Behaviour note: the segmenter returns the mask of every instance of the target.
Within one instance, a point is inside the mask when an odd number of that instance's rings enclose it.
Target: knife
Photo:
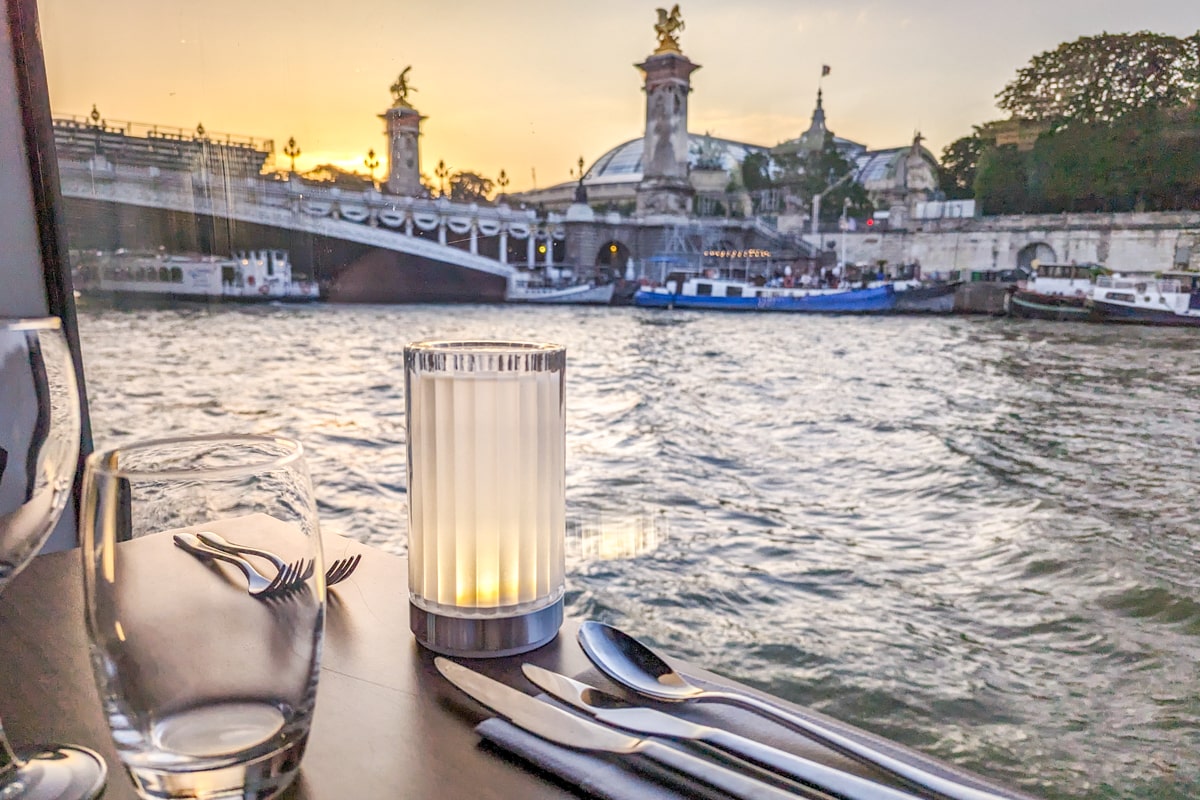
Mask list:
[[[574,749],[595,750],[626,755],[636,754],[690,777],[739,800],[783,800],[797,795],[655,741],[632,736],[585,719],[543,702],[445,658],[436,656],[434,663],[444,677],[477,701],[519,727],[549,741]]]
[[[636,707],[620,698],[560,674],[526,663],[522,667],[525,676],[533,683],[554,697],[588,713],[600,722],[640,734],[677,739],[700,741],[740,757],[799,782],[830,793],[844,800],[918,800],[916,796],[772,747],[727,731],[697,724],[654,709]]]

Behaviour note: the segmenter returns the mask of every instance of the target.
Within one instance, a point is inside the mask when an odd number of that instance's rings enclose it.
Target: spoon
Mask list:
[[[710,701],[728,704],[754,711],[848,757],[891,774],[911,787],[928,792],[940,800],[1010,800],[1014,795],[1004,795],[965,784],[890,755],[873,746],[839,733],[812,719],[798,716],[748,694],[704,689],[690,682],[655,652],[619,629],[589,620],[582,624],[578,636],[582,648],[594,664],[610,678],[638,694],[664,702]]]

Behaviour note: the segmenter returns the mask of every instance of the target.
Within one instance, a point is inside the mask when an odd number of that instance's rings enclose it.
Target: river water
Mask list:
[[[1195,469],[1200,460],[1200,354],[1195,331],[971,318],[828,317],[495,306],[323,306],[140,311],[81,310],[80,327],[96,445],[109,446],[149,436],[222,432],[284,433],[306,443],[325,528],[404,554],[406,518],[402,348],[406,341],[429,337],[521,338],[562,342],[568,346],[568,613],[612,622],[678,656],[1049,798],[1194,798],[1200,796],[1200,539]]]

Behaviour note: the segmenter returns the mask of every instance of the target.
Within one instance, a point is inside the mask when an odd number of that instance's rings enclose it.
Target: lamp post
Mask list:
[[[368,152],[364,164],[369,170],[372,184],[374,185],[375,182],[374,173],[380,162],[376,156],[375,152],[372,147]]]
[[[840,219],[839,226],[841,233],[841,244],[840,263],[844,270],[846,263],[846,251],[848,223],[847,215],[850,202],[850,198],[844,198],[842,214]]]
[[[440,159],[434,171],[435,177],[437,177],[439,181],[439,196],[445,196],[445,179],[449,176],[450,172],[449,168],[445,165],[444,160]]]
[[[578,161],[578,185],[575,192],[575,203],[587,204],[587,192],[584,186],[584,172],[585,160],[581,155]]]
[[[302,152],[293,136],[289,138],[283,150],[284,155],[289,157],[291,162],[290,172],[295,172],[295,160]]]

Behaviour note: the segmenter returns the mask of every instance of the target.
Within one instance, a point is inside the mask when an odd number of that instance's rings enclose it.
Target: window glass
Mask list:
[[[305,443],[325,528],[404,556],[408,543],[402,346],[426,338],[537,339],[568,345],[569,614],[606,617],[691,660],[1041,796],[1200,797],[1191,764],[1197,713],[1195,548],[1200,526],[1187,504],[1200,451],[1193,316],[1160,329],[1000,317],[1037,259],[1048,277],[1083,279],[1085,263],[1141,277],[1100,276],[1095,285],[1136,319],[1164,271],[1200,271],[1200,25],[1190,3],[803,3],[697,1],[676,6],[463,0],[456,3],[41,0],[39,8],[95,446],[167,435],[277,432]],[[684,309],[684,290],[740,298],[744,281],[772,312],[721,313]],[[837,304],[881,273],[911,314]],[[799,315],[778,310],[800,304],[833,312]],[[1172,315],[1200,301],[1176,295]]]

